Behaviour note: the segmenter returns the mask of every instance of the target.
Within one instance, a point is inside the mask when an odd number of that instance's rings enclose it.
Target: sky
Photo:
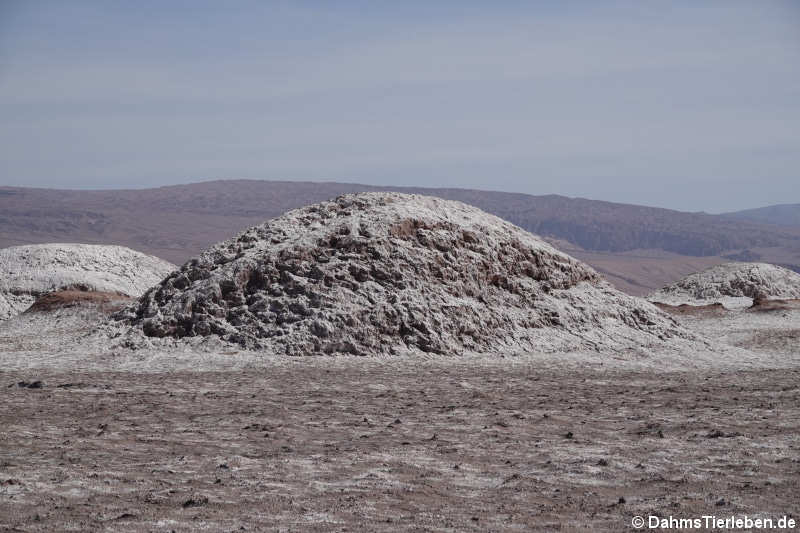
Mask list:
[[[74,1],[0,0],[0,185],[85,189],[138,188],[229,178],[351,182],[368,184],[467,188],[573,196],[694,211],[720,212],[800,200],[800,1],[567,2],[440,0],[392,2],[358,1]]]

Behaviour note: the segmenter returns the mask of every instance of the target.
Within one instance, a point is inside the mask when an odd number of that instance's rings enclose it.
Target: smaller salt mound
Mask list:
[[[730,309],[749,307],[755,299],[791,299],[800,298],[800,275],[788,269],[767,263],[740,263],[736,262],[718,265],[688,276],[677,282],[652,293],[646,298],[651,301],[671,305],[705,305],[720,303]]]
[[[603,352],[687,343],[693,348],[701,345],[697,338],[648,302],[618,292],[588,266],[560,252],[537,237],[509,223],[463,203],[422,196],[391,193],[349,195],[293,211],[210,248],[147,292],[136,305],[117,316],[134,340],[136,335],[170,339],[216,338],[248,348],[289,355],[350,353],[364,355],[418,353],[452,354],[470,352],[548,352],[584,349]]]
[[[26,310],[40,297],[51,292],[73,290],[112,293],[136,298],[177,268],[166,261],[121,246],[76,244],[43,244],[11,247],[0,250],[0,320],[9,318]]]

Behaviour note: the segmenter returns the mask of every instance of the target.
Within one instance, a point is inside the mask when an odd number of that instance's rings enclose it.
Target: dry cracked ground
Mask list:
[[[800,517],[800,370],[673,373],[550,369],[522,363],[477,365],[451,360],[397,363],[313,358],[268,365],[257,371],[146,373],[19,371],[0,372],[0,531],[629,531],[633,515],[693,517],[705,514]]]

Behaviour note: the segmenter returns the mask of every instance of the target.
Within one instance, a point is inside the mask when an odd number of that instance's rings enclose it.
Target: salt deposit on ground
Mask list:
[[[265,351],[244,350],[216,339],[188,338],[172,344],[128,349],[118,345],[118,339],[111,339],[105,334],[107,317],[96,304],[83,302],[71,307],[44,312],[26,312],[3,322],[0,328],[0,367],[7,371],[36,371],[41,370],[158,373],[222,371],[262,371],[303,361],[312,364],[316,361],[327,368],[338,368],[342,366],[372,365],[401,368],[419,367],[420,372],[430,372],[430,365],[447,364],[479,372],[486,368],[531,368],[570,371],[607,370],[619,369],[661,372],[701,369],[729,370],[768,368],[793,368],[800,364],[800,351],[786,344],[786,335],[774,336],[776,328],[785,333],[788,328],[800,328],[800,309],[783,316],[777,321],[760,314],[756,322],[731,318],[719,321],[679,317],[680,321],[701,336],[723,342],[713,342],[708,346],[682,344],[685,350],[666,345],[652,347],[649,351],[623,351],[612,353],[593,350],[579,350],[561,353],[496,351],[482,354],[471,353],[453,357],[421,353],[405,356],[367,358],[349,355],[320,358],[293,358]],[[757,345],[763,342],[765,333],[781,342],[783,346]],[[754,340],[747,339],[746,349],[721,344],[742,345],[738,341],[749,333]]]

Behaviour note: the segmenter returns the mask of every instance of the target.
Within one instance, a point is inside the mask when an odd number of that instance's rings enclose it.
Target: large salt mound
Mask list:
[[[346,196],[293,211],[210,248],[153,288],[135,305],[117,316],[148,337],[217,337],[250,348],[291,355],[344,353],[359,354],[498,352],[640,349],[681,341],[694,342],[695,337],[649,303],[617,291],[586,266],[516,226],[463,203],[422,196],[391,193],[370,193]]]
[[[74,244],[42,244],[10,247],[0,250],[0,319],[6,319],[28,309],[40,296],[54,291],[73,290],[106,292],[135,297],[142,295],[148,289],[178,267],[162,260],[121,246]]]
[[[672,305],[702,305],[721,303],[728,308],[749,307],[755,298],[766,299],[791,299],[800,298],[800,275],[788,269],[767,263],[738,263],[734,262],[718,265],[688,276],[677,282],[648,295],[647,300]]]

